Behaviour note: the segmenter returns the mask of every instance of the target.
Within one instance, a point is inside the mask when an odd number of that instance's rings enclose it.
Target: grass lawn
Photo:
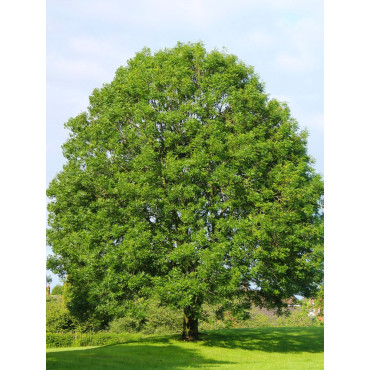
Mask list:
[[[48,349],[46,354],[47,360],[47,369],[111,369],[187,369],[192,368],[215,369],[312,369],[324,369],[324,329],[320,327],[284,327],[282,328],[234,329],[207,332],[202,338],[203,340],[195,343],[183,342],[172,336],[152,337],[129,343],[100,347],[68,348]]]

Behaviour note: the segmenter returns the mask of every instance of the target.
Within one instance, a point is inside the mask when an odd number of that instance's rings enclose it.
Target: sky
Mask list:
[[[133,1],[93,0],[65,1],[48,0],[46,6],[46,184],[61,170],[64,161],[60,147],[68,138],[68,132],[63,126],[68,119],[87,109],[89,96],[93,90],[112,80],[117,69],[144,47],[149,47],[153,53],[162,48],[175,46],[177,42],[203,42],[208,50],[227,48],[227,52],[235,55],[246,64],[254,66],[256,72],[264,83],[266,91],[271,97],[288,103],[292,115],[298,122],[300,127],[309,130],[308,152],[316,160],[315,169],[324,176],[324,5],[322,0],[279,0],[231,0],[227,2],[216,0],[158,0],[154,1],[142,0]],[[53,280],[52,287],[60,281],[51,273]]]

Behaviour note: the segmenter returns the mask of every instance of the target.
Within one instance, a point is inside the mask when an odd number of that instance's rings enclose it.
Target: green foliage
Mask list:
[[[230,312],[231,311],[226,311],[222,317],[217,315],[217,306],[203,305],[203,316],[200,325],[200,330],[212,330],[232,328],[248,328],[271,327],[301,327],[320,326],[324,325],[317,319],[308,316],[309,310],[306,306],[293,308],[288,311],[284,314],[279,316],[271,310],[268,314],[256,307],[252,307],[247,318],[241,317]]]
[[[46,332],[46,344],[47,348],[68,347],[93,346],[111,345],[139,339],[143,337],[142,335],[109,333],[105,332],[91,333],[81,333],[77,332],[63,333],[50,333]]]
[[[126,317],[122,317],[117,319],[112,320],[112,321],[109,326],[109,331],[113,333],[135,333],[141,331],[143,326],[143,321],[144,320],[133,317],[127,316]]]
[[[71,135],[62,148],[67,161],[60,173],[52,180],[47,191],[49,212],[47,240],[54,253],[48,260],[48,268],[61,276],[68,275],[69,293],[68,307],[73,315],[95,327],[105,328],[112,319],[126,315],[131,303],[140,298],[155,296],[168,307],[187,311],[191,317],[202,317],[202,305],[220,302],[226,307],[238,298],[242,305],[263,304],[269,307],[285,308],[284,300],[294,294],[309,296],[322,278],[323,223],[321,213],[323,186],[320,176],[315,173],[307,149],[307,132],[300,132],[286,105],[269,98],[252,67],[247,66],[234,56],[216,51],[207,53],[202,44],[178,44],[175,48],[162,50],[152,55],[146,48],[117,70],[114,80],[91,93],[89,109],[65,123]],[[137,325],[127,321],[121,325]],[[241,289],[255,286],[259,289]]]
[[[46,331],[46,344],[47,348],[52,347],[70,347],[74,345],[75,341],[75,335],[72,333],[54,333]]]
[[[230,311],[224,311],[220,315],[219,306],[215,306],[205,305],[203,308],[203,313],[202,320],[200,324],[200,330],[215,330],[222,329],[239,328],[243,328],[266,327],[275,326],[274,321],[275,323],[276,316],[272,318],[260,312],[254,307],[248,312],[248,315],[239,315]]]
[[[110,323],[109,330],[110,332],[119,333],[133,333],[140,332],[146,334],[159,334],[157,335],[175,333],[180,331],[182,326],[182,313],[169,307],[161,306],[157,300],[150,299],[144,302],[135,302],[136,310],[123,317],[115,319]],[[137,308],[141,303],[140,309]]]
[[[276,326],[290,326],[288,327],[294,326],[305,327],[317,325],[318,323],[317,321],[309,317],[307,312],[303,309],[299,309],[291,312],[292,313],[288,316],[283,316],[276,319]]]
[[[315,298],[315,308],[320,310],[319,316],[323,316],[324,314],[324,284],[322,284],[319,288]]]
[[[169,307],[157,305],[159,304],[155,301],[152,301],[148,307],[147,314],[145,318],[145,324],[143,328],[143,333],[148,334],[155,334],[160,335],[165,334],[176,333],[181,332],[183,315],[181,311],[172,309]]]
[[[60,298],[49,297],[46,301],[46,332],[54,332],[69,331],[74,329],[76,325],[74,319],[68,310],[63,304]]]
[[[61,285],[58,285],[54,286],[54,287],[51,292],[52,295],[62,295],[63,293],[63,286]]]
[[[46,284],[50,284],[52,281],[52,279],[50,275],[46,275]]]
[[[252,327],[250,328],[257,327],[268,327],[275,326],[274,323],[274,319],[262,313],[258,312],[252,312],[249,320],[245,322],[244,328],[245,327]]]

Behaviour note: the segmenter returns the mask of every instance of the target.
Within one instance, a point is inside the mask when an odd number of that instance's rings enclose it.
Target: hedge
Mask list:
[[[98,332],[100,333],[46,333],[46,348],[65,347],[97,346],[108,345],[128,342],[130,341],[137,340],[144,337],[142,334],[120,333]]]

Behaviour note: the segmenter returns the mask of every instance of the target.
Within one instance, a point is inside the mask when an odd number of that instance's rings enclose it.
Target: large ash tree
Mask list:
[[[246,310],[252,303],[284,311],[284,299],[296,294],[310,296],[322,279],[323,228],[321,214],[323,186],[320,176],[313,171],[311,159],[307,153],[307,133],[299,130],[286,105],[268,97],[254,70],[231,55],[216,51],[207,53],[202,44],[179,44],[175,48],[162,50],[152,55],[147,48],[137,54],[125,67],[120,67],[111,83],[93,91],[88,110],[65,123],[71,134],[62,149],[67,162],[47,189],[49,218],[47,240],[54,253],[48,260],[48,268],[61,276],[67,276],[72,312],[85,320],[93,318],[103,325],[137,299],[154,296],[164,304],[184,311],[183,338],[189,340],[198,338],[198,321],[203,303],[221,303],[223,308]]]

